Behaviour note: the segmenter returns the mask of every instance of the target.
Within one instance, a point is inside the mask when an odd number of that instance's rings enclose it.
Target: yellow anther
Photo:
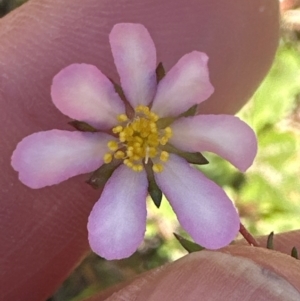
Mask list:
[[[155,163],[152,167],[153,171],[157,173],[159,173],[163,171],[163,165],[158,163],[156,165]]]
[[[151,128],[151,133],[157,134],[157,129],[155,128]]]
[[[140,134],[142,138],[145,138],[149,136],[149,133],[146,131],[142,131]]]
[[[172,136],[172,129],[169,127],[168,127],[164,129],[165,133],[165,135],[167,138],[171,138]]]
[[[134,171],[139,172],[140,172],[144,169],[142,164],[136,164],[138,165],[133,165],[132,168]]]
[[[129,126],[125,128],[123,132],[127,135],[125,136],[133,136],[134,132],[134,130]]]
[[[124,152],[119,150],[120,151],[118,151],[114,154],[114,158],[117,159],[124,159],[125,157],[125,153]]]
[[[141,160],[141,157],[138,155],[133,155],[131,158],[132,160],[137,161]]]
[[[160,160],[164,162],[168,161],[169,157],[169,153],[165,151],[162,151],[160,155]]]
[[[159,116],[153,112],[151,112],[149,107],[142,105],[140,105],[135,108],[135,117],[130,121],[126,114],[120,114],[117,118],[120,123],[112,129],[113,133],[117,134],[119,137],[118,141],[109,141],[107,145],[112,153],[107,153],[104,157],[104,162],[107,163],[111,162],[113,158],[118,159],[122,159],[124,164],[133,170],[138,172],[144,170],[144,164],[148,164],[149,160],[153,160],[160,163],[154,163],[152,167],[154,172],[162,172],[164,167],[163,163],[169,159],[169,153],[160,149],[160,146],[165,145],[172,136],[172,131],[171,127],[167,127],[164,129],[159,129],[157,125],[157,120],[159,120]]]
[[[130,125],[134,131],[139,131],[140,129],[140,120],[137,120]]]
[[[123,128],[123,127],[119,125],[119,126],[114,127],[112,130],[112,132],[116,134],[117,133],[118,133],[122,132]]]
[[[141,120],[140,118],[140,123],[141,129],[147,129],[149,124],[149,120],[148,120],[144,118],[142,118]]]
[[[155,122],[150,122],[150,127],[153,128],[157,128],[157,126]]]
[[[159,119],[158,115],[154,114],[156,113],[150,112],[149,116],[150,114],[149,118],[150,116],[151,119],[152,120],[155,122]]]
[[[162,145],[166,145],[167,141],[168,143],[168,138],[164,137],[163,136],[160,140],[160,144]]]
[[[140,148],[141,147],[141,143],[137,142],[134,142],[133,145],[134,148]]]
[[[143,139],[141,137],[137,136],[135,136],[134,139],[134,141],[139,143],[142,144],[143,143]]]
[[[151,133],[148,137],[148,141],[155,142],[157,141],[158,143],[158,134],[156,133]]]
[[[108,148],[112,151],[115,151],[119,148],[118,143],[117,141],[109,141],[107,144]]]
[[[151,112],[150,111],[149,107],[145,106],[143,106],[142,109],[143,113],[147,114],[147,113]]]
[[[108,153],[106,153],[103,158],[105,164],[106,163],[107,164],[111,162],[113,157],[112,154]]]
[[[125,142],[126,140],[126,134],[123,132],[122,131],[119,135],[119,139],[121,142]]]
[[[148,150],[148,155],[150,158],[154,158],[157,154],[157,151],[155,147],[149,147]]]
[[[131,168],[133,167],[133,163],[128,159],[125,159],[123,162],[125,165]]]
[[[126,153],[128,157],[132,157],[133,155],[133,150],[131,150],[127,149]]]
[[[118,121],[120,122],[124,122],[128,120],[128,119],[127,115],[123,114],[120,114],[117,118]]]
[[[135,110],[137,112],[141,112],[143,108],[143,107],[144,106],[140,105],[136,107]]]

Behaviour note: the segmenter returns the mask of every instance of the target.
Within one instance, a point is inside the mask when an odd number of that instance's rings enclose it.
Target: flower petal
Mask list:
[[[156,89],[156,49],[150,34],[144,26],[140,24],[121,23],[115,25],[112,30],[109,37],[111,47],[116,67],[120,76],[121,83],[125,96],[133,108],[141,104],[144,105],[148,105],[153,99]]]
[[[98,69],[95,66],[86,64],[73,64],[61,70],[53,79],[53,83],[51,89],[51,94],[53,102],[58,109],[64,114],[74,119],[86,122],[98,129],[109,129],[117,123],[117,115],[121,114],[125,112],[125,108],[124,104],[115,90],[113,85],[107,77]]]
[[[94,206],[88,220],[88,226],[89,240],[92,250],[100,256],[109,260],[125,258],[128,257],[134,253],[142,241],[145,233],[146,221],[146,206],[147,186],[148,186],[146,174],[145,172],[138,173],[133,171],[124,165],[121,165],[112,175],[106,184],[99,200]]]
[[[229,115],[200,115],[186,118],[180,118],[172,124],[173,137],[169,140],[174,146],[184,151],[195,152],[209,151],[218,154],[230,162],[241,171],[247,170],[252,164],[257,152],[257,142],[255,134],[251,128],[237,117]]]
[[[159,83],[156,95],[153,102],[152,110],[157,113],[160,117],[177,116],[186,111],[194,105],[199,104],[208,98],[213,93],[214,89],[209,80],[209,73],[207,65],[208,57],[205,53],[194,51],[185,55],[184,55]]]
[[[104,133],[73,132],[57,130],[50,130],[52,131],[38,132],[26,137],[18,144],[12,156],[12,165],[15,170],[19,172],[19,178],[22,183],[34,189],[57,184],[71,177],[93,171],[103,164],[103,156],[108,151],[107,142],[115,138]]]
[[[203,174],[192,167],[183,159],[175,155],[170,155],[169,160],[165,163],[163,172],[159,173],[155,173],[155,178],[159,186],[169,201],[178,218],[181,225],[191,236],[194,240],[202,246],[209,249],[217,249],[228,245],[236,236],[239,230],[239,218],[236,210],[231,201],[222,189],[213,182],[205,177]]]

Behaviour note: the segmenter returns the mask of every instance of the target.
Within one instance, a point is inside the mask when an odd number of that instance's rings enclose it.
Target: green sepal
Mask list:
[[[98,189],[103,188],[107,181],[111,176],[114,171],[122,162],[121,160],[113,160],[112,162],[107,164],[103,164],[100,168],[93,172],[93,173],[89,179],[85,182],[87,183],[93,187],[94,189]]]
[[[157,208],[159,208],[161,204],[162,198],[162,192],[158,186],[155,180],[150,180],[149,183],[148,188],[148,192]]]
[[[163,66],[162,62],[160,62],[157,67],[156,70],[156,75],[157,83],[159,83],[161,79],[165,76],[166,72],[165,74],[165,70]]]
[[[176,118],[172,117],[168,117],[160,118],[157,122],[157,127],[161,129],[162,129],[172,124],[177,118],[193,116],[195,115],[197,109],[197,105],[195,105],[193,106],[185,112],[180,115]]]
[[[296,259],[299,259],[298,252],[297,248],[295,247],[293,247],[291,252],[291,256]]]
[[[126,99],[125,95],[121,86],[113,82],[113,83],[115,90],[123,101],[126,101]]]
[[[266,245],[267,249],[275,250],[274,249],[274,241],[273,243],[274,239],[274,232],[272,232],[268,235],[267,242],[267,247]]]
[[[172,124],[175,120],[175,118],[171,117],[164,117],[162,118],[161,118],[156,122],[157,128],[162,129],[166,128],[167,127]]]
[[[69,124],[79,131],[86,132],[97,132],[97,129],[96,129],[87,123],[85,122],[74,120],[67,123]]]
[[[134,112],[131,106],[127,100],[123,90],[121,86],[113,81],[110,77],[109,79],[113,85],[116,92],[124,103],[125,105],[125,112],[128,117],[132,118],[134,114]]]
[[[175,233],[173,233],[175,237],[184,249],[190,253],[201,251],[205,249],[205,248],[191,241],[190,241]]]
[[[179,118],[183,117],[187,117],[194,116],[196,113],[198,105],[194,105],[185,112],[178,116]]]
[[[148,192],[152,199],[156,207],[159,208],[161,204],[162,198],[162,192],[158,186],[155,180],[154,173],[152,169],[153,164],[150,161],[149,163],[144,165],[147,174],[148,184]]]
[[[108,78],[111,82],[113,85],[115,90],[120,97],[123,101],[126,101],[126,99],[125,95],[121,86],[115,82],[112,78]]]
[[[170,153],[173,153],[183,158],[188,162],[192,164],[203,165],[207,164],[210,162],[199,152],[192,153],[188,152],[184,152],[179,150],[170,144],[166,144],[168,145],[163,146],[163,150],[164,150]]]
[[[175,118],[171,117],[165,117],[158,119],[156,122],[156,126],[160,129],[164,129],[175,121]]]
[[[178,155],[183,158],[187,160],[189,163],[199,165],[204,165],[209,163],[209,162],[200,152],[192,153],[184,152],[180,152]]]

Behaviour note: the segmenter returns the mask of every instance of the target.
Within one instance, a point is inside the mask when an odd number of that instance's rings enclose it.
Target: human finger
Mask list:
[[[2,123],[1,166],[1,266],[2,274],[1,279],[2,295],[5,300],[42,300],[52,293],[88,250],[86,224],[89,213],[100,192],[91,190],[84,182],[86,177],[80,176],[59,185],[39,190],[31,190],[18,182],[16,173],[10,167],[10,157],[17,143],[25,136],[37,131],[55,128],[68,129],[65,124],[68,120],[55,109],[50,98],[50,87],[53,76],[64,67],[75,62],[83,62],[95,65],[110,77],[117,78],[108,42],[108,34],[114,24],[120,22],[136,22],[143,23],[151,33],[158,51],[158,61],[163,61],[167,70],[185,53],[196,49],[207,52],[210,58],[211,79],[217,92],[208,102],[212,104],[202,107],[203,112],[227,113],[236,111],[254,90],[269,67],[276,47],[278,31],[277,4],[272,0],[228,1],[225,5],[216,0],[192,0],[187,8],[185,0],[155,0],[122,2],[90,0],[83,2],[79,0],[45,0],[41,1],[31,0],[20,8],[0,20],[0,61],[1,75],[0,97],[3,105],[0,114]]]

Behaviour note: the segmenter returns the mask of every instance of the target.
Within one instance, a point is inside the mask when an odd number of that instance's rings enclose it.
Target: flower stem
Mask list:
[[[253,246],[258,247],[259,245],[259,244],[256,239],[252,236],[241,222],[240,223],[240,229],[239,231],[241,234],[250,245]]]

